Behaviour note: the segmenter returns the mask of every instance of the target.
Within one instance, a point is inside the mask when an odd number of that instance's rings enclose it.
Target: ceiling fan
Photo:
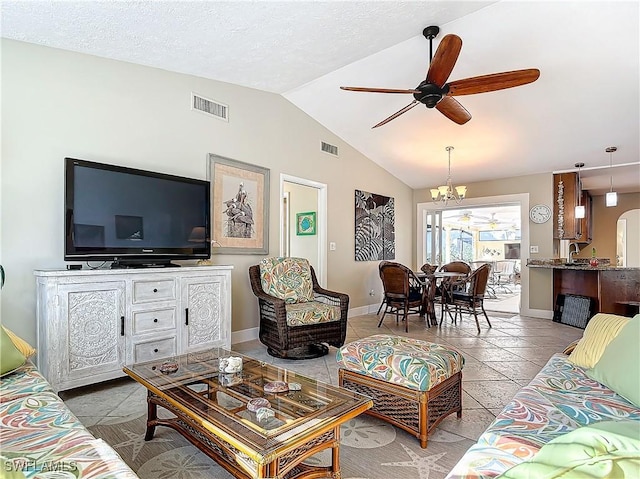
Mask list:
[[[435,108],[448,118],[458,124],[463,125],[471,119],[471,115],[453,96],[467,95],[488,92],[525,85],[538,79],[540,73],[538,69],[528,69],[505,72],[472,77],[447,83],[448,78],[454,67],[462,47],[462,40],[457,35],[449,34],[443,37],[433,57],[432,41],[439,33],[439,26],[428,26],[423,31],[423,35],[429,40],[430,48],[430,63],[426,78],[414,89],[396,89],[340,86],[343,90],[380,93],[413,94],[414,100],[403,108],[372,127],[375,128],[383,125],[405,113],[420,103],[425,104],[427,108]]]

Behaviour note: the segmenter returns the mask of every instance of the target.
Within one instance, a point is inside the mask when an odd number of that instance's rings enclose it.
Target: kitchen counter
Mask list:
[[[576,295],[594,298],[594,310],[592,314],[599,312],[610,313],[622,315],[629,315],[629,305],[640,297],[640,267],[632,267],[611,266],[604,262],[596,267],[592,267],[582,259],[576,263],[568,264],[556,259],[554,260],[531,260],[526,263],[529,268],[548,269],[553,271],[553,289],[554,305],[557,305],[558,295]]]
[[[640,271],[640,267],[624,267],[620,266],[600,265],[593,267],[588,264],[527,264],[528,267],[533,268],[559,269],[570,270],[581,270],[604,271]]]

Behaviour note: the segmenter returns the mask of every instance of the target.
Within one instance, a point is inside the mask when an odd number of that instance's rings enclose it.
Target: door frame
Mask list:
[[[316,181],[298,177],[281,172],[280,176],[279,207],[279,250],[281,257],[284,253],[285,245],[284,231],[284,218],[282,204],[282,199],[284,196],[284,183],[288,182],[317,189],[317,215],[316,219],[317,227],[316,231],[318,236],[318,270],[316,274],[319,284],[326,289],[327,274],[327,185]]]
[[[424,219],[426,216],[426,211],[457,209],[464,208],[465,205],[474,206],[484,206],[499,205],[505,203],[516,204],[520,204],[521,240],[521,269],[521,290],[520,315],[538,317],[530,308],[529,303],[529,268],[525,267],[530,253],[530,240],[528,215],[529,207],[529,193],[523,193],[521,194],[514,194],[484,197],[479,197],[465,198],[462,205],[454,203],[445,207],[441,205],[437,205],[432,202],[417,203],[416,232],[416,260],[418,263],[423,256],[422,247],[424,249],[422,235],[424,228]],[[418,264],[416,267],[417,270],[422,264]]]

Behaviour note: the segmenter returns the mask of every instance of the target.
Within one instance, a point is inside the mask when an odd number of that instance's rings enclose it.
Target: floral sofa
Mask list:
[[[529,384],[521,389],[462,458],[448,475],[446,479],[529,478],[561,478],[595,477],[640,478],[640,386],[637,382],[632,385],[635,404],[592,377],[605,353],[613,354],[611,349],[622,349],[624,341],[634,346],[625,352],[627,359],[637,364],[631,365],[620,359],[619,368],[631,368],[625,373],[638,376],[638,345],[640,314],[633,319],[635,330],[627,330],[619,336],[627,336],[615,345],[613,340],[607,345],[600,344],[605,351],[600,355],[587,351],[594,368],[578,366],[572,360],[573,353],[571,349],[553,356]],[[617,464],[600,462],[597,466],[606,469],[607,473],[588,475],[593,471],[581,470],[588,461],[570,457],[571,443],[579,440],[578,435],[584,431],[583,437],[600,439],[596,428],[611,424],[625,426],[631,431],[624,445],[618,448],[631,450],[631,462],[627,461],[623,469],[616,470]],[[605,451],[607,445],[594,447],[583,443],[577,444],[581,454],[596,457]],[[546,452],[554,445],[557,463],[540,464],[546,457],[542,452]],[[586,332],[580,341],[585,342]],[[590,458],[591,467],[596,463]]]
[[[31,362],[27,361],[22,366],[2,376],[0,380],[0,454],[2,461],[0,465],[0,475],[3,479],[38,478],[134,479],[138,477],[121,459],[117,453],[103,441],[92,436],[53,391],[50,385]]]

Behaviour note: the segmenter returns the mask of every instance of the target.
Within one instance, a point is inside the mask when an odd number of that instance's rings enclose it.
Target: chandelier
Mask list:
[[[430,189],[433,202],[445,206],[447,205],[449,201],[454,201],[459,205],[466,195],[467,186],[460,186],[454,187],[451,178],[451,151],[455,148],[452,146],[448,146],[445,148],[448,153],[448,176],[446,184],[439,187]]]

